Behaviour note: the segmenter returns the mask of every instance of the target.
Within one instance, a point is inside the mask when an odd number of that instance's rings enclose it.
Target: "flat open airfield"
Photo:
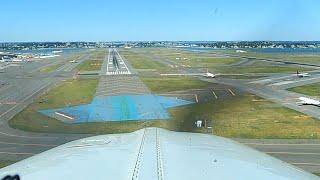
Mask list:
[[[297,98],[303,96],[315,98],[310,96],[288,90],[296,87],[318,83],[320,79],[319,64],[315,61],[301,62],[298,58],[269,57],[255,54],[240,55],[226,51],[189,51],[184,49],[166,48],[147,48],[117,49],[111,48],[107,49],[86,50],[73,54],[63,55],[54,59],[48,59],[19,64],[4,68],[0,74],[1,82],[5,82],[0,85],[0,158],[4,165],[26,158],[72,140],[99,134],[128,132],[145,127],[156,126],[178,131],[185,131],[207,133],[228,137],[276,157],[294,165],[315,173],[320,171],[320,112],[318,107],[308,106],[296,106]],[[214,79],[186,75],[204,73],[207,68],[212,72],[222,75]],[[299,78],[294,74],[297,69],[306,72],[310,72],[310,77]],[[80,119],[85,116],[92,117],[93,122],[81,123],[75,123],[79,114]],[[111,114],[90,110],[91,106],[107,109]],[[86,114],[82,111],[63,111],[78,106],[85,107]],[[194,123],[198,120],[202,120],[206,123],[204,128],[196,128]],[[62,111],[55,111],[51,114],[41,114],[39,110],[58,109]],[[160,76],[168,73],[185,74],[185,76]],[[93,100],[98,97],[104,98],[99,105]],[[112,98],[117,98],[117,103],[113,102]],[[132,99],[138,102],[134,104]]]

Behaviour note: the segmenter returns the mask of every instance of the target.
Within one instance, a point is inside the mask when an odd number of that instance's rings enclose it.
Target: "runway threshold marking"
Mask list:
[[[227,90],[229,91],[231,95],[235,96],[235,93],[230,89]]]
[[[118,56],[123,63],[125,67],[125,68],[127,71],[127,73],[128,71],[130,75],[131,73],[129,70],[129,69],[123,59],[119,53],[117,49],[115,49],[115,51],[118,55]]]
[[[108,76],[109,72],[109,68],[110,58],[111,54],[110,56],[111,51],[110,47],[109,49],[108,57],[107,62],[106,73]]]
[[[215,92],[213,91],[215,90],[212,90],[213,96],[214,94],[215,99],[219,99],[218,98]]]

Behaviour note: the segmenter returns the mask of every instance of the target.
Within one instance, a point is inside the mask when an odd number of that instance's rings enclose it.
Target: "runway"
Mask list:
[[[148,88],[140,79],[134,71],[134,70],[126,60],[124,60],[117,50],[118,49],[110,48],[103,63],[100,73],[100,77],[98,86],[96,92],[96,96],[110,96],[128,94],[134,95],[151,94],[150,90]]]
[[[116,49],[112,48],[114,49],[109,49],[109,52],[106,65],[106,75],[128,75],[132,74],[127,65],[129,63],[125,63],[125,62]]]

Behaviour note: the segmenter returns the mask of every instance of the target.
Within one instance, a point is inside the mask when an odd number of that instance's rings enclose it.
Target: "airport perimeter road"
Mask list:
[[[78,63],[72,63],[62,57],[56,61],[65,63],[62,66],[50,73],[43,73],[39,70],[44,67],[52,65],[52,61],[48,60],[38,61],[28,63],[24,63],[18,66],[7,67],[4,73],[0,74],[1,81],[5,83],[0,88],[0,160],[4,160],[17,161],[62,144],[74,140],[88,136],[89,135],[73,134],[51,134],[26,132],[14,129],[8,126],[8,121],[14,116],[35,100],[38,96],[46,90],[52,85],[66,78],[71,78],[74,74],[73,70],[76,66],[89,58],[89,54],[85,54],[76,59]]]
[[[286,139],[281,140],[273,139],[234,139],[243,144],[251,147],[275,157],[291,164],[307,171],[312,172],[320,172],[320,140],[304,139],[294,139],[290,140]]]

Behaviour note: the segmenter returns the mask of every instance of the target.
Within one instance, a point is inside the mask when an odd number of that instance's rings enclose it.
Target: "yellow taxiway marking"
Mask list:
[[[228,89],[229,92],[234,96],[235,96],[235,93],[230,89]]]
[[[212,90],[213,96],[214,94],[215,99],[219,99],[218,98],[215,92],[213,91],[215,90]]]

